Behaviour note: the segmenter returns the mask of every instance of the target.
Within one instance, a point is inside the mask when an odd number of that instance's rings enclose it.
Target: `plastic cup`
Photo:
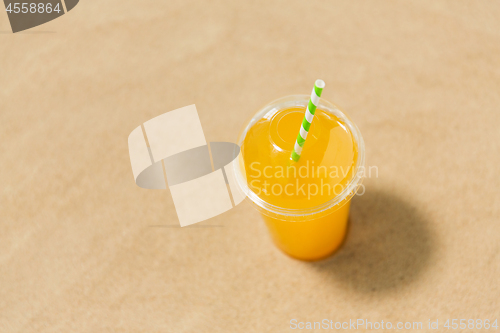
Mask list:
[[[313,207],[293,209],[280,207],[272,204],[257,195],[248,185],[244,165],[243,154],[240,154],[239,163],[235,163],[234,171],[237,182],[242,190],[250,200],[255,208],[260,212],[268,228],[272,239],[278,248],[290,256],[302,260],[311,261],[323,259],[329,256],[341,246],[345,237],[347,228],[351,198],[357,191],[361,184],[364,175],[365,153],[364,143],[361,134],[355,124],[335,105],[321,98],[317,109],[335,115],[351,133],[357,154],[350,178],[346,180],[344,189],[334,197],[325,202]],[[244,150],[243,144],[249,130],[260,119],[277,111],[297,107],[306,107],[309,99],[308,95],[292,95],[274,101],[262,108],[247,122],[238,139],[238,145]]]

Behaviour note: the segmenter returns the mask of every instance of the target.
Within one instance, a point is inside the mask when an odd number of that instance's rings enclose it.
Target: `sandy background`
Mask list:
[[[300,321],[367,319],[374,321],[423,321],[439,319],[440,327],[448,319],[500,319],[500,179],[498,175],[500,158],[500,1],[487,1],[104,1],[85,0],[65,16],[24,33],[12,34],[5,12],[0,13],[0,249],[0,332],[289,332],[291,318]],[[342,106],[361,129],[367,146],[367,165],[378,165],[379,175],[366,180],[367,193],[353,201],[351,230],[345,245],[332,260],[311,264],[289,259],[272,245],[258,213],[246,202],[222,215],[190,228],[180,228],[169,191],[142,190],[134,184],[127,148],[127,136],[137,125],[169,110],[196,103],[207,141],[234,141],[243,122],[266,102],[291,93],[308,93],[316,77],[327,81],[324,97]]]

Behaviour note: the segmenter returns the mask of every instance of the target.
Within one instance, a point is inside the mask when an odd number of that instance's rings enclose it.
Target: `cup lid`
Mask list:
[[[239,163],[233,163],[235,177],[238,184],[241,189],[261,213],[277,218],[286,216],[287,221],[300,220],[319,217],[317,215],[330,213],[335,206],[339,208],[348,201],[356,192],[361,183],[364,176],[365,154],[364,142],[360,132],[356,125],[335,105],[321,98],[318,105],[318,109],[333,115],[342,122],[352,135],[353,141],[356,146],[357,157],[351,175],[342,191],[332,198],[316,206],[305,208],[287,208],[272,204],[266,201],[248,186],[244,165],[245,166],[243,154],[239,154]],[[237,142],[240,147],[242,147],[247,134],[252,127],[260,120],[264,118],[270,119],[280,110],[300,107],[304,109],[307,105],[309,100],[309,95],[291,95],[276,100],[268,104],[259,110],[246,124],[240,134]],[[276,150],[283,146],[280,140],[289,141],[290,138],[284,138],[275,131],[271,131],[269,143]],[[285,126],[290,117],[283,117],[275,121],[273,118],[274,127],[283,125]],[[313,141],[314,137],[308,137],[307,140]],[[314,126],[314,120],[311,125]],[[276,125],[279,121],[280,125]]]

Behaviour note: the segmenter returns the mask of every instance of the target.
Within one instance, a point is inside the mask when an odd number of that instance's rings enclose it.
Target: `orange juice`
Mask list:
[[[337,107],[323,100],[319,104],[299,161],[294,163],[290,157],[306,109],[307,97],[301,96],[292,96],[277,101],[266,107],[255,116],[246,128],[240,141],[248,197],[254,202],[261,213],[270,231],[273,241],[283,251],[293,257],[304,260],[317,260],[328,256],[340,246],[345,236],[349,214],[350,200],[361,180],[362,167],[364,163],[364,146],[358,129]]]

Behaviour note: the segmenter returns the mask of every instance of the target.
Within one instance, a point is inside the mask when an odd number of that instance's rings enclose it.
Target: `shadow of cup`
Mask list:
[[[429,223],[419,210],[415,206],[398,196],[375,190],[367,190],[363,196],[354,196],[351,208],[350,227],[347,237],[343,246],[330,260],[310,264],[315,268],[354,289],[364,292],[379,292],[393,290],[415,281],[429,265],[434,249],[434,240]]]

